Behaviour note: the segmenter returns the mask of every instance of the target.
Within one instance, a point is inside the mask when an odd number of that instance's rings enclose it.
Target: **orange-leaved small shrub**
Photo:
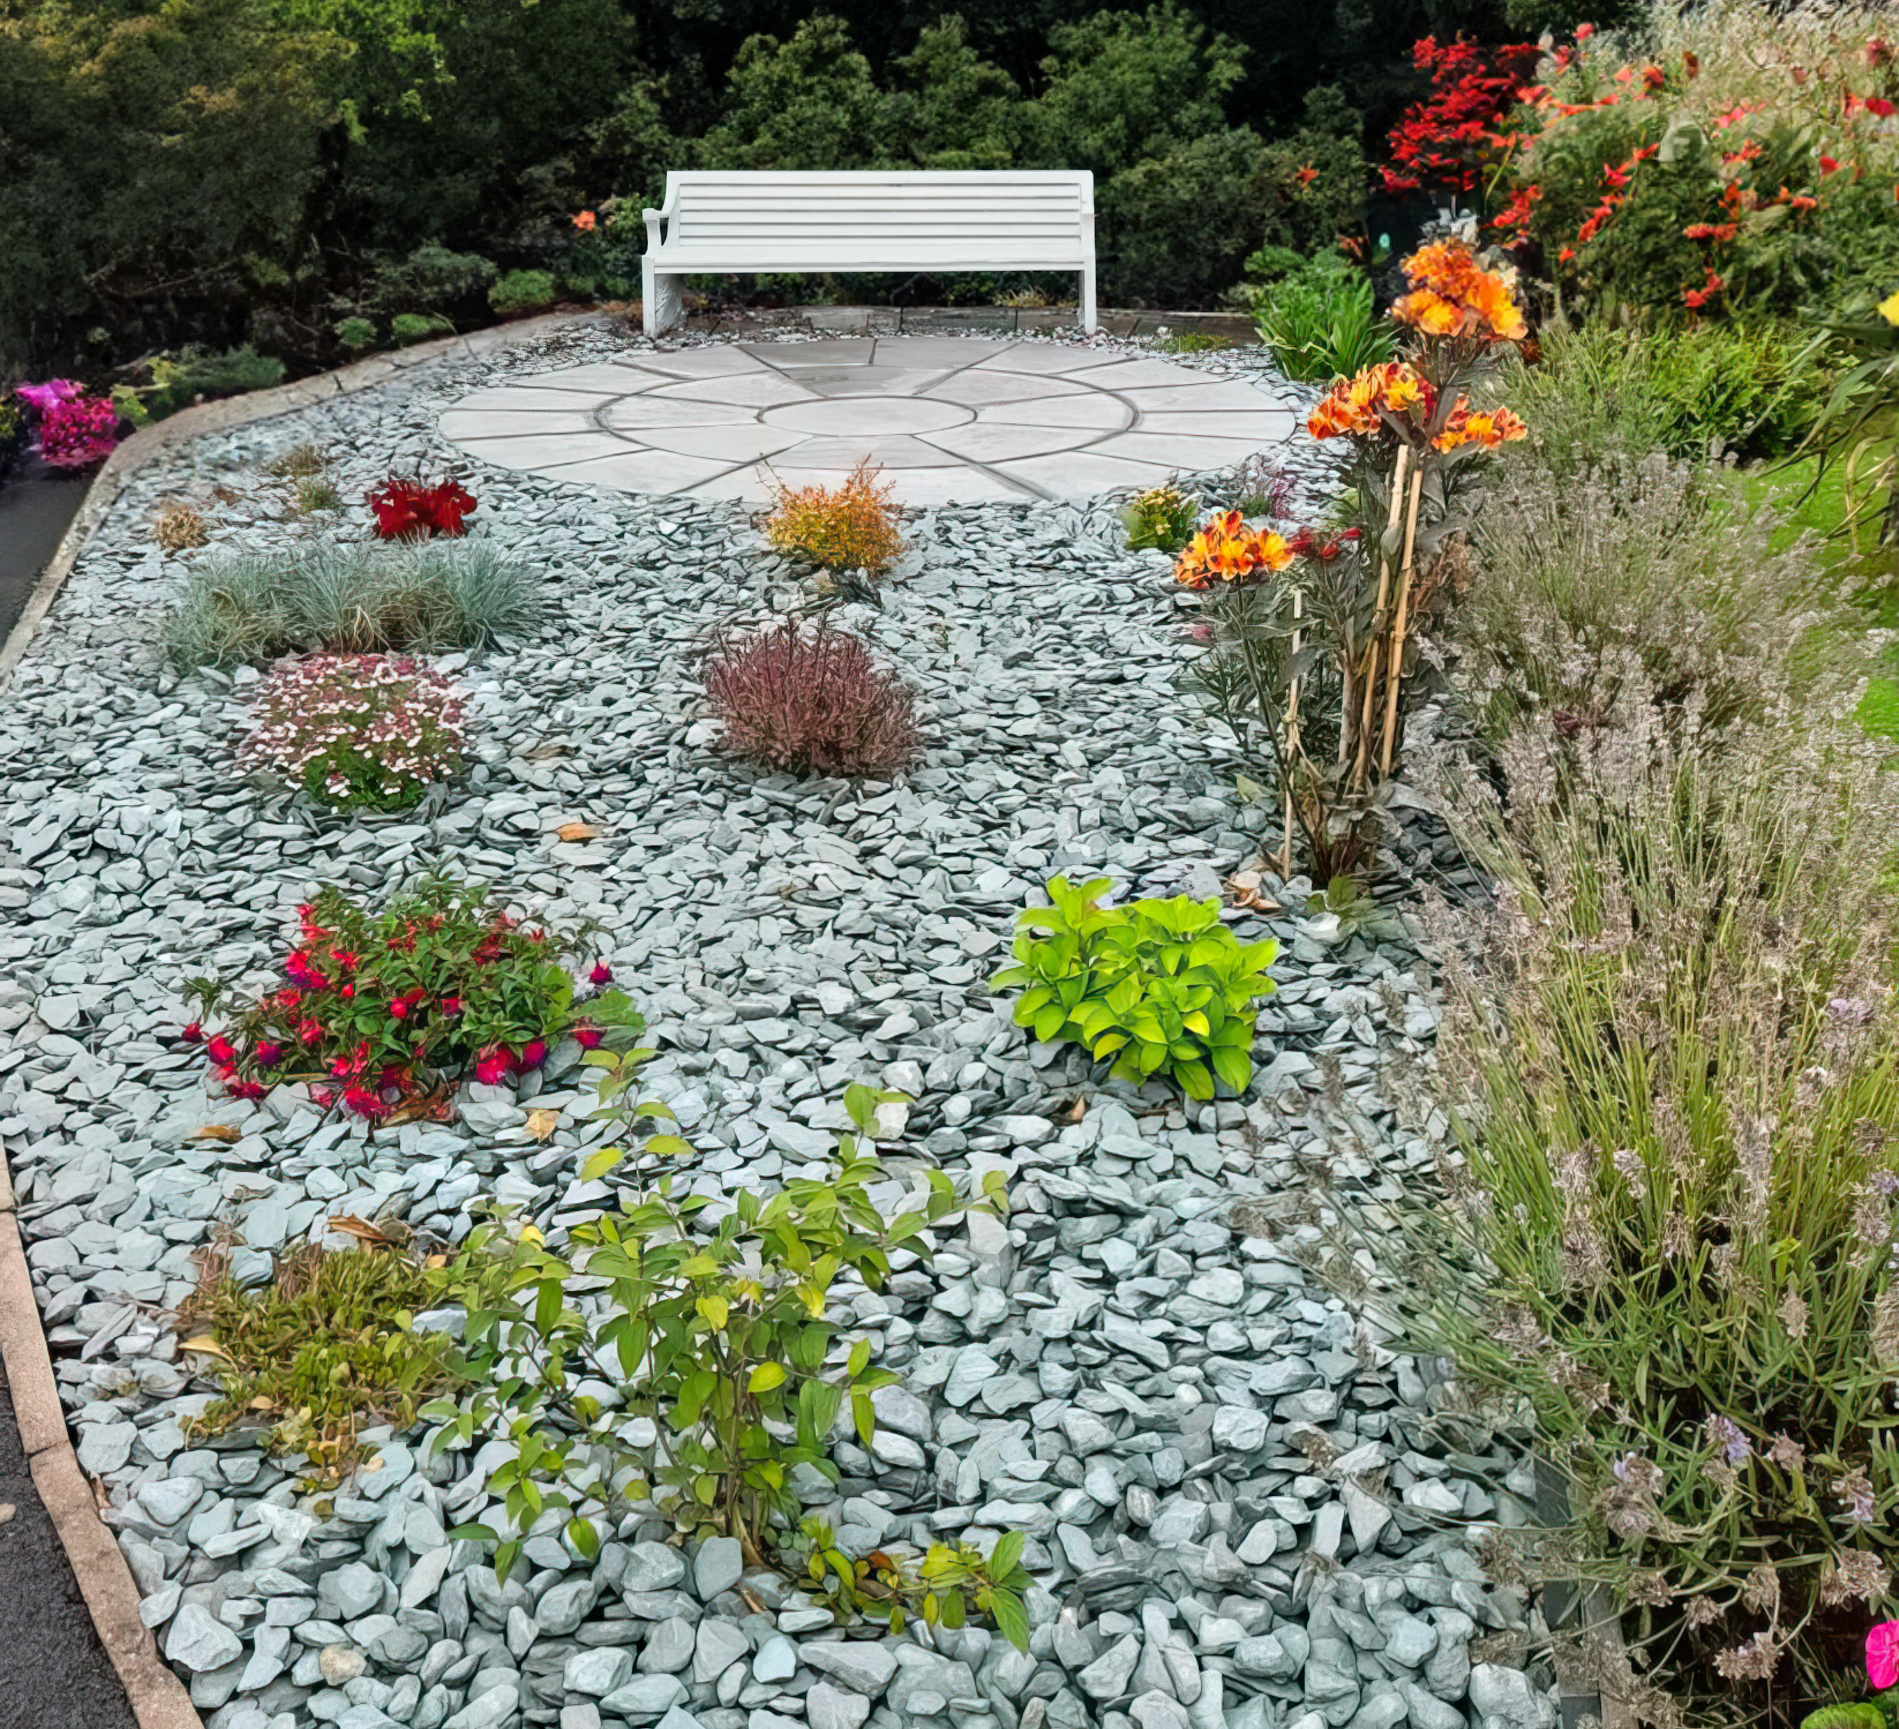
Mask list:
[[[723,634],[705,665],[706,691],[713,710],[723,722],[726,748],[769,769],[805,774],[883,778],[914,759],[919,743],[911,692],[895,672],[879,668],[861,639],[825,625],[809,628],[788,619],[767,631],[747,636]]]
[[[774,506],[764,527],[772,547],[833,570],[865,570],[875,575],[888,569],[903,548],[891,483],[878,484],[877,471],[864,461],[836,488],[815,485],[799,488],[777,485]]]

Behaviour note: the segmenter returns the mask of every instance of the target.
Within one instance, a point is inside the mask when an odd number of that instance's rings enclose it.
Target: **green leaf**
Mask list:
[[[871,1353],[871,1341],[866,1337],[858,1340],[852,1347],[848,1357],[847,1374],[849,1379],[855,1381],[862,1375],[869,1364]]]
[[[770,1361],[757,1364],[752,1371],[748,1383],[748,1390],[753,1393],[767,1392],[782,1386],[788,1378],[787,1372],[782,1365]]]
[[[1008,1576],[1019,1562],[1024,1548],[1025,1534],[1018,1530],[1010,1530],[998,1538],[988,1559],[987,1565],[991,1578],[998,1581]]]
[[[623,1150],[616,1148],[604,1148],[593,1155],[583,1163],[581,1175],[584,1181],[595,1181],[619,1165],[625,1157]]]
[[[580,1517],[569,1520],[566,1530],[570,1541],[583,1558],[591,1561],[598,1555],[600,1545],[599,1536],[590,1520]]]
[[[992,1592],[989,1609],[999,1632],[1019,1651],[1026,1655],[1029,1651],[1030,1627],[1025,1605],[1021,1596],[1012,1590],[997,1589]]]

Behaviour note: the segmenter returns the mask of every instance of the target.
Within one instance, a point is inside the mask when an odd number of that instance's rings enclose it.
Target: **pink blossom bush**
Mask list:
[[[38,441],[42,456],[51,466],[75,470],[91,466],[108,456],[117,443],[118,410],[109,399],[84,396],[82,387],[73,380],[56,379],[40,385],[19,387],[14,394],[32,409],[38,420]]]
[[[245,766],[277,774],[302,786],[312,799],[339,808],[400,809],[416,803],[431,784],[451,777],[461,766],[467,734],[463,699],[448,678],[408,656],[376,654],[344,655],[319,654],[281,663],[266,679],[255,704],[256,724],[240,755]]]

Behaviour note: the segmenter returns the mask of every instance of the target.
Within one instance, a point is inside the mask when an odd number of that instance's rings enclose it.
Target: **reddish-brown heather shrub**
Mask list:
[[[724,633],[707,661],[705,679],[709,702],[724,724],[726,748],[769,769],[808,774],[882,778],[906,766],[920,746],[911,692],[896,673],[878,668],[862,640],[824,625],[809,628],[789,619],[774,628],[751,635]]]

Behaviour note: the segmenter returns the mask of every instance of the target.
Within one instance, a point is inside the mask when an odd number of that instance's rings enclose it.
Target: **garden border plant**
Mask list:
[[[223,979],[192,980],[188,991],[205,1018],[222,1017],[222,1027],[208,1036],[200,1019],[182,1029],[186,1042],[203,1044],[210,1068],[234,1097],[259,1098],[283,1082],[309,1082],[314,1102],[375,1121],[446,1110],[454,1084],[467,1076],[492,1085],[542,1066],[554,1042],[570,1034],[585,1048],[626,1046],[644,1030],[644,1022],[601,961],[588,974],[596,995],[582,998],[561,957],[586,953],[596,933],[588,924],[560,929],[509,914],[483,885],[430,876],[370,913],[332,885],[298,908],[299,942],[281,967],[286,983],[244,1003]]]
[[[803,1520],[797,1471],[837,1480],[827,1442],[842,1415],[867,1449],[877,1426],[872,1394],[900,1378],[873,1365],[870,1337],[847,1340],[827,1312],[835,1283],[847,1277],[876,1292],[905,1256],[928,1259],[929,1228],[970,1210],[1004,1205],[1002,1174],[988,1171],[974,1192],[960,1192],[944,1172],[923,1168],[920,1204],[886,1220],[868,1192],[886,1173],[875,1149],[879,1110],[905,1095],[852,1085],[843,1100],[849,1123],[826,1176],[791,1176],[769,1197],[744,1188],[726,1202],[679,1185],[670,1167],[692,1150],[671,1128],[673,1111],[634,1092],[644,1051],[594,1052],[602,1117],[616,1121],[629,1141],[651,1124],[639,1146],[602,1148],[582,1164],[583,1181],[604,1182],[626,1167],[633,1180],[608,1213],[570,1228],[568,1252],[558,1253],[532,1224],[502,1218],[476,1226],[451,1267],[447,1287],[468,1306],[458,1373],[469,1390],[424,1412],[440,1423],[433,1449],[506,1437],[513,1454],[493,1465],[487,1489],[502,1502],[509,1531],[469,1523],[450,1535],[494,1545],[496,1572],[506,1579],[527,1532],[550,1513],[566,1514],[564,1534],[583,1557],[597,1554],[605,1521],[630,1504],[650,1503],[683,1527],[735,1537],[749,1566],[784,1557],[847,1619],[874,1612],[897,1631],[911,1610],[954,1627],[974,1608],[1027,1649],[1020,1534],[1003,1536],[986,1559],[967,1545],[934,1547],[917,1564],[842,1556],[822,1523]]]

